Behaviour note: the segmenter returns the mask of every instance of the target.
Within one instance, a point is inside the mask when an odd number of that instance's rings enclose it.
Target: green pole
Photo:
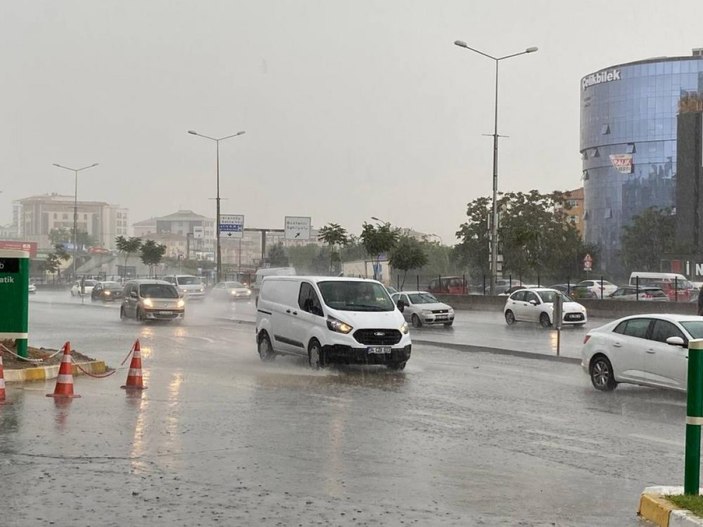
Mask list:
[[[685,462],[684,489],[684,495],[698,495],[700,484],[700,454],[701,426],[703,422],[703,339],[694,339],[689,341],[688,348],[687,410],[686,427]]]

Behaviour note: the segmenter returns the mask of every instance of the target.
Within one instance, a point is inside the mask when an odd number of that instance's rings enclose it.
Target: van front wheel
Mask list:
[[[312,369],[317,370],[324,367],[323,351],[318,341],[313,339],[310,343],[308,350],[309,364]]]
[[[272,347],[269,337],[266,333],[262,333],[259,339],[258,350],[260,357],[262,361],[267,362],[271,361],[275,359],[275,353]]]

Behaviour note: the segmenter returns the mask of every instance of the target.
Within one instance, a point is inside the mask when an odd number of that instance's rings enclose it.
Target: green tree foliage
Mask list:
[[[567,219],[568,204],[564,194],[558,191],[546,194],[533,190],[527,193],[504,193],[498,198],[499,221],[498,229],[499,253],[503,255],[503,275],[534,279],[538,276],[554,278],[573,276],[578,270],[578,258],[585,250],[575,226]],[[489,275],[489,219],[491,215],[492,200],[483,196],[470,203],[467,208],[468,221],[460,226],[457,236],[461,241],[459,248],[461,258],[474,273]]]
[[[379,262],[381,254],[390,252],[395,246],[399,237],[398,229],[393,229],[389,223],[375,226],[364,222],[360,239],[368,255]],[[374,279],[377,279],[376,270],[374,267]]]
[[[631,223],[623,227],[623,233],[621,239],[621,247],[620,258],[625,269],[630,270],[660,272],[660,258],[666,254],[673,253],[682,248],[677,247],[675,241],[676,219],[670,208],[663,208],[651,207],[632,219]]]
[[[124,259],[123,273],[126,272],[127,263],[130,256],[139,252],[142,245],[142,241],[141,238],[135,237],[126,238],[120,235],[115,238],[116,247],[118,251],[123,255]]]
[[[329,259],[329,270],[330,274],[338,274],[341,270],[341,261],[340,254],[335,247],[340,246],[345,246],[348,242],[348,235],[346,229],[335,223],[330,223],[320,229],[318,235],[318,239],[323,241],[328,244],[330,261]]]
[[[69,230],[65,228],[51,229],[48,234],[48,237],[52,245],[63,244],[73,244],[73,234],[72,236],[73,229]],[[95,237],[90,235],[85,231],[78,230],[77,235],[77,244],[79,248],[94,246],[96,245],[96,241]]]
[[[269,263],[271,267],[283,267],[288,266],[288,258],[286,255],[285,250],[282,243],[278,243],[269,247],[268,253],[268,257]]]
[[[154,276],[154,269],[161,261],[166,251],[166,245],[158,244],[153,240],[147,240],[140,246],[140,257],[142,262],[150,268],[150,276]]]
[[[403,236],[398,238],[397,242],[390,253],[389,264],[395,269],[404,271],[401,285],[401,289],[403,288],[406,280],[408,270],[421,268],[428,262],[428,258],[423,246],[428,245],[408,236]]]
[[[57,273],[59,280],[61,276],[60,272],[61,268],[61,263],[70,260],[70,255],[65,250],[63,244],[57,242],[54,246],[54,252],[49,253],[44,264],[44,270],[52,274]]]

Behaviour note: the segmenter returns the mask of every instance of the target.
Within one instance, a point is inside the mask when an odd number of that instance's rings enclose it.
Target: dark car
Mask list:
[[[102,281],[96,283],[91,292],[91,300],[96,301],[111,302],[117,300],[121,300],[123,296],[123,286],[119,282],[113,281]]]
[[[464,278],[460,276],[449,276],[447,277],[441,277],[431,280],[428,287],[428,292],[436,294],[445,294],[454,295],[469,294],[469,289],[468,284]]]

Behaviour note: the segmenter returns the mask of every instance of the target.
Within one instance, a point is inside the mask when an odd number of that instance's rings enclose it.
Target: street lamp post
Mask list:
[[[53,166],[68,170],[74,172],[74,200],[73,223],[73,279],[76,280],[77,276],[76,271],[77,249],[77,219],[78,215],[77,210],[77,190],[78,172],[98,166],[98,162],[91,165],[76,169],[64,166],[54,162]]]
[[[454,42],[455,45],[477,53],[494,61],[495,65],[495,95],[494,118],[493,149],[493,172],[492,205],[490,241],[491,248],[490,269],[491,274],[490,287],[490,293],[492,296],[495,292],[497,273],[498,219],[497,204],[498,182],[498,86],[499,61],[525,54],[536,52],[538,47],[528,47],[523,51],[500,57],[495,57],[483,52],[468,46],[465,42],[458,40]]]
[[[216,282],[221,281],[221,256],[220,233],[220,216],[221,212],[220,201],[220,186],[219,163],[219,143],[224,140],[245,134],[245,131],[240,131],[231,135],[219,138],[210,137],[199,133],[193,130],[189,130],[187,133],[215,141],[216,145],[216,228]]]

